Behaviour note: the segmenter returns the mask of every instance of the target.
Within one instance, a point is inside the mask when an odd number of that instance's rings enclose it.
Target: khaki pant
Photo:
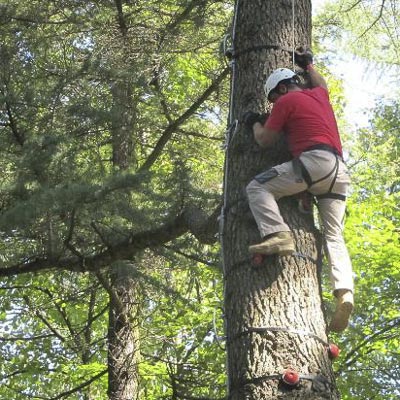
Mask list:
[[[300,159],[315,184],[309,187],[299,173],[292,161],[278,165],[256,176],[246,188],[250,207],[259,229],[261,237],[281,231],[291,231],[282,217],[277,202],[281,197],[293,195],[307,190],[315,195],[321,195],[326,193],[331,189],[332,193],[346,196],[350,183],[350,179],[345,164],[332,153],[322,150],[312,150],[301,154]],[[345,201],[333,198],[320,198],[318,202],[318,209],[323,227],[323,232],[326,243],[331,280],[334,290],[341,289],[354,290],[351,261],[343,237],[343,226],[345,211]]]

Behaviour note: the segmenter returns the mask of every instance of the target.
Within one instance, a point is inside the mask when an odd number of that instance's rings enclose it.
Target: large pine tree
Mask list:
[[[241,123],[240,118],[248,110],[263,112],[266,106],[263,85],[268,74],[278,67],[293,67],[291,50],[299,46],[309,45],[311,40],[311,0],[303,0],[294,2],[285,0],[264,2],[237,0],[233,32],[233,58],[231,120],[226,165],[225,189],[226,195],[223,236],[225,287],[225,306],[229,388],[229,398],[234,400],[251,399],[337,399],[338,395],[327,348],[326,328],[322,306],[319,273],[320,245],[319,236],[310,215],[306,216],[299,213],[296,200],[291,197],[280,201],[281,210],[295,237],[296,252],[293,256],[281,257],[276,256],[268,257],[261,266],[254,267],[248,251],[248,245],[260,240],[258,231],[247,204],[244,188],[256,174],[286,160],[288,156],[283,142],[267,151],[258,148],[252,137],[252,132]],[[284,371],[293,368],[300,376],[300,384],[295,387],[283,384],[281,377]]]

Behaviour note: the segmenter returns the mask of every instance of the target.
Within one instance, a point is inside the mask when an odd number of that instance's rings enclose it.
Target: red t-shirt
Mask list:
[[[336,149],[339,154],[342,155],[342,147],[337,125],[333,110],[329,100],[329,95],[326,89],[320,86],[315,88],[289,92],[279,98],[274,104],[271,114],[266,122],[266,127],[277,132],[284,132],[287,136],[289,150],[294,157],[298,156],[305,150],[311,146],[318,144],[326,144]]]

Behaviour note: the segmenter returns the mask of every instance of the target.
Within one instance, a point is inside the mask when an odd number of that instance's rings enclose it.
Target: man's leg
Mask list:
[[[330,275],[337,303],[335,312],[330,325],[331,330],[339,332],[345,329],[348,324],[348,320],[353,308],[353,295],[354,287],[351,261],[348,252],[343,236],[343,223],[345,211],[345,201],[328,198],[318,200],[318,206],[323,225],[328,259],[330,270]]]
[[[289,162],[279,165],[256,176],[254,180],[250,182],[246,189],[249,201],[250,208],[256,221],[262,240],[261,244],[250,246],[249,250],[253,253],[274,254],[291,254],[294,250],[293,240],[290,233],[290,229],[282,217],[277,202],[282,197],[295,194],[306,190],[307,186],[294,172],[292,162]]]

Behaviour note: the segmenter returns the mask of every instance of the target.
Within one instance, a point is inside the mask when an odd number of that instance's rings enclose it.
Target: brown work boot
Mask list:
[[[261,254],[270,255],[275,254],[282,255],[288,255],[292,254],[295,250],[294,244],[291,233],[286,231],[284,232],[278,232],[267,237],[264,241],[260,243],[255,245],[249,246],[249,252],[253,254]]]
[[[335,292],[336,302],[336,309],[333,316],[329,327],[330,331],[338,332],[342,332],[348,325],[350,315],[354,307],[354,303],[353,294],[351,290],[345,289],[340,289]]]

